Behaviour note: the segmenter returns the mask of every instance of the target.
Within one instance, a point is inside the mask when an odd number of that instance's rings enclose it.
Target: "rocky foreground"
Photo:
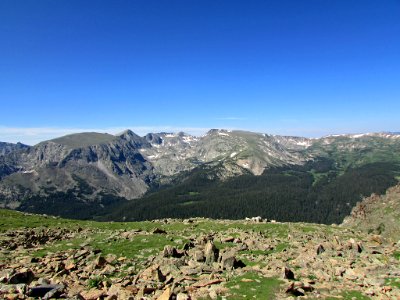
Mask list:
[[[175,299],[291,299],[297,298],[304,299],[400,299],[400,245],[375,233],[364,233],[353,229],[322,225],[266,222],[258,219],[244,221],[220,221],[204,219],[170,220],[136,223],[113,223],[77,222],[49,217],[29,215],[1,210],[2,232],[0,236],[0,298],[5,299],[154,299],[162,300]]]

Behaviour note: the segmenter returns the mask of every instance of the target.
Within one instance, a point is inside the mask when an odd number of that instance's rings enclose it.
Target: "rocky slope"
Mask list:
[[[215,130],[197,138],[184,133],[150,133],[142,138],[129,130],[117,135],[94,133],[86,133],[74,134],[41,143],[32,147],[27,147],[0,156],[0,205],[4,207],[17,208],[31,211],[55,213],[58,209],[62,215],[64,206],[57,206],[58,199],[68,199],[71,209],[70,217],[77,210],[82,210],[82,204],[94,209],[107,206],[113,203],[138,198],[154,187],[183,181],[197,168],[209,168],[209,176],[214,180],[224,180],[246,174],[259,175],[273,167],[292,166],[300,166],[311,160],[316,160],[322,157],[331,160],[335,168],[344,172],[349,168],[375,162],[400,162],[400,136],[393,134],[375,134],[332,136],[319,139],[279,136],[241,131]]]
[[[380,196],[374,194],[360,202],[354,207],[349,217],[346,217],[342,226],[355,227],[366,232],[379,234],[393,242],[400,241],[400,184],[388,189],[384,195]]]
[[[400,247],[399,243],[388,243],[379,235],[362,232],[356,228],[297,223],[277,223],[255,218],[237,221],[200,219],[175,220],[171,219],[138,223],[112,223],[80,222],[0,210],[2,226],[0,230],[0,297],[4,299],[29,299],[42,297],[42,299],[152,299],[156,300],[221,299],[335,299],[400,299],[400,263],[399,259]]]
[[[17,144],[10,143],[0,142],[0,156],[9,154],[10,153],[17,150],[26,149],[30,147],[21,143],[15,143]]]
[[[263,134],[241,131],[233,131],[213,129],[201,137],[194,137],[181,132],[177,134],[170,133],[148,134],[145,139],[151,143],[152,147],[142,148],[141,152],[155,167],[155,172],[164,176],[170,176],[182,171],[190,170],[199,165],[206,163],[221,161],[232,162],[238,166],[251,172],[256,175],[260,175],[267,167],[284,165],[285,164],[300,164],[308,158],[298,151],[303,150],[311,143],[309,139],[301,138],[285,137],[281,136],[277,137]]]
[[[145,146],[145,141],[129,130],[118,136],[95,133],[76,134],[41,143],[24,151],[14,152],[3,157],[1,166],[9,166],[13,170],[3,175],[0,185],[0,190],[3,200],[3,205],[9,206],[16,205],[25,196],[39,194],[45,196],[58,191],[63,192],[76,189],[83,201],[89,201],[94,199],[102,193],[109,193],[129,199],[136,198],[143,194],[147,189],[147,183],[153,179],[152,165],[144,159],[138,150],[138,146]]]

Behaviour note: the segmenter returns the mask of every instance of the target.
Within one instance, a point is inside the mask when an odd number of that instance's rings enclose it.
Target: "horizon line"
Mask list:
[[[95,128],[51,127],[14,127],[0,126],[0,142],[16,143],[20,143],[33,146],[39,143],[60,137],[73,134],[89,132],[106,133],[116,136],[127,130],[132,131],[140,136],[144,136],[149,133],[176,133],[183,132],[190,135],[197,136],[205,135],[209,130],[221,130],[242,131],[279,136],[288,136],[308,138],[312,139],[333,136],[338,136],[364,134],[377,134],[381,133],[392,134],[400,134],[400,131],[395,130],[357,131],[347,131],[341,130],[341,133],[331,130],[310,130],[309,128],[281,129],[262,130],[241,128],[224,128],[172,126],[136,126]],[[302,131],[304,134],[293,133],[296,131]]]

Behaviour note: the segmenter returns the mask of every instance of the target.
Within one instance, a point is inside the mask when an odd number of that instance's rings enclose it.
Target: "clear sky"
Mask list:
[[[84,0],[0,0],[0,141],[18,141],[33,144],[41,140],[77,131],[93,130],[114,133],[128,127],[140,134],[152,131],[184,131],[200,134],[211,128],[243,129],[267,133],[318,137],[326,134],[389,131],[400,131],[400,0],[277,0],[273,1],[193,0],[125,0]]]

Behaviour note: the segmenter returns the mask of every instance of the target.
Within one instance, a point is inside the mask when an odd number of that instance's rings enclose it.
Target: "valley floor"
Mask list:
[[[149,222],[129,223],[79,221],[19,213],[14,211],[0,210],[0,299],[54,299],[58,298],[79,299],[179,299],[295,299],[400,299],[400,244],[391,242],[376,234],[369,234],[342,227],[299,223],[278,223],[200,219],[173,220],[169,219]]]

